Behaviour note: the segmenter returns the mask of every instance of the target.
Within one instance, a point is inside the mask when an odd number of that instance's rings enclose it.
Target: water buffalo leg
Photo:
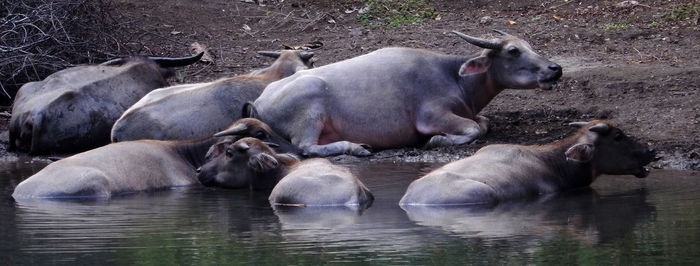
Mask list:
[[[324,115],[325,113],[324,106],[320,104],[311,104],[305,112],[306,113],[304,123],[299,124],[303,127],[298,127],[298,132],[303,132],[303,135],[298,138],[292,138],[292,142],[304,151],[304,156],[323,157],[344,154],[348,154],[356,156],[367,156],[371,155],[370,146],[365,144],[360,144],[347,141],[339,141],[321,145],[317,145],[325,124],[329,123]]]
[[[304,151],[305,156],[317,156],[321,157],[337,155],[344,154],[348,154],[356,156],[367,156],[371,155],[370,146],[365,144],[360,144],[347,141],[340,141],[322,145],[304,145],[300,146]]]
[[[458,116],[452,113],[449,113],[436,118],[427,125],[420,125],[423,123],[419,123],[418,129],[422,134],[429,135],[434,135],[428,142],[424,148],[431,148],[441,146],[459,145],[469,143],[485,133],[487,120],[478,119],[481,123],[481,125],[474,120]]]

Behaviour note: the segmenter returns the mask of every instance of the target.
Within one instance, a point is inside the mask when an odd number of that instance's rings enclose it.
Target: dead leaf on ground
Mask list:
[[[200,60],[201,62],[210,63],[214,63],[213,59],[207,47],[197,42],[195,42],[190,45],[190,49],[194,54],[198,54],[202,52],[204,52],[204,53]]]

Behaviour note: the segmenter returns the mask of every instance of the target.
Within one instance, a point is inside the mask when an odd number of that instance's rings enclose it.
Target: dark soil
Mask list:
[[[500,29],[529,41],[533,48],[564,67],[564,75],[555,90],[505,90],[481,113],[491,119],[491,128],[487,136],[473,144],[429,150],[414,148],[381,151],[367,158],[340,156],[333,159],[346,162],[375,160],[394,161],[450,161],[467,156],[486,144],[501,143],[533,144],[550,142],[570,134],[574,130],[567,126],[567,122],[599,118],[610,119],[630,134],[657,147],[664,158],[655,167],[698,170],[700,166],[699,107],[700,61],[697,1],[642,1],[638,6],[616,7],[621,1],[435,1],[430,3],[437,11],[436,16],[422,23],[395,27],[366,25],[357,19],[357,10],[365,5],[361,1],[264,1],[265,6],[233,0],[189,1],[174,0],[150,1],[116,0],[120,19],[133,34],[124,44],[140,54],[178,56],[191,53],[190,45],[195,42],[208,47],[213,57],[213,64],[199,64],[180,69],[172,83],[200,82],[240,74],[268,65],[271,60],[257,55],[255,51],[280,49],[285,45],[294,46],[316,41],[324,43],[323,49],[315,51],[318,66],[353,57],[387,46],[402,46],[428,49],[453,54],[472,54],[480,50],[449,33],[453,29],[475,36],[492,37],[491,29]],[[0,124],[6,130],[7,118],[2,116]],[[2,141],[8,141],[4,130]]]

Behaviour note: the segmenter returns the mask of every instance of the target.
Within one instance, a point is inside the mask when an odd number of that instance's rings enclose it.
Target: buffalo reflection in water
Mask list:
[[[475,237],[487,239],[495,239],[514,238],[551,239],[565,232],[577,239],[590,244],[607,243],[623,237],[632,231],[637,224],[653,218],[656,207],[647,203],[647,191],[643,188],[610,195],[600,195],[594,189],[586,188],[525,201],[506,202],[493,206],[474,205],[468,206],[402,206],[410,219],[420,225],[438,228],[463,237]]]

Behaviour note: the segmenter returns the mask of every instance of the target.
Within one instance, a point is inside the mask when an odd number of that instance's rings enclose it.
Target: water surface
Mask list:
[[[14,203],[8,199],[17,183],[43,167],[47,163],[18,161],[0,164],[0,257],[4,264],[85,264],[89,263],[150,264],[310,264],[344,262],[360,262],[368,264],[594,264],[694,264],[700,257],[700,183],[697,172],[655,170],[647,179],[637,179],[631,176],[603,176],[590,188],[529,200],[512,202],[489,208],[458,207],[442,208],[412,207],[405,210],[396,204],[410,182],[434,168],[432,164],[410,163],[374,163],[349,166],[373,192],[376,202],[364,211],[342,208],[288,208],[275,210],[270,207],[264,194],[240,190],[213,189],[194,186],[155,192],[131,194],[107,200],[44,200]]]

